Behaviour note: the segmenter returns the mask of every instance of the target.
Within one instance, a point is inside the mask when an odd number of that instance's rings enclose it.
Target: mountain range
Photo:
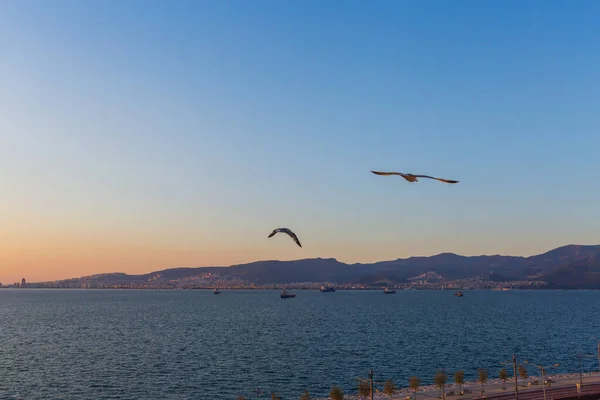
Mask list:
[[[444,253],[427,257],[415,257],[370,263],[347,264],[332,258],[315,258],[286,261],[271,260],[221,267],[173,268],[140,275],[131,275],[120,273],[111,273],[66,280],[60,282],[90,282],[107,285],[114,284],[143,284],[151,282],[164,282],[190,279],[198,276],[216,273],[223,278],[264,285],[273,284],[287,284],[301,282],[327,282],[335,284],[353,284],[406,283],[423,274],[434,273],[449,281],[453,280],[475,278],[497,281],[540,281],[547,282],[549,288],[564,289],[600,289],[600,245],[566,245],[541,254],[528,257],[496,255],[464,256],[451,253]]]

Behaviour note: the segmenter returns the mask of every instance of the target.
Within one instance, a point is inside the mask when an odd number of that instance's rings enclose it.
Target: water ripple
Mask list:
[[[276,391],[286,398],[296,398],[307,387],[313,396],[325,396],[333,383],[351,392],[356,386],[355,377],[365,376],[369,368],[374,368],[377,379],[392,378],[404,387],[412,375],[420,376],[424,384],[431,383],[437,368],[445,367],[451,375],[456,369],[465,369],[467,380],[473,380],[479,367],[489,368],[491,377],[496,377],[500,361],[509,360],[514,351],[520,358],[543,364],[562,363],[557,372],[578,371],[576,352],[596,353],[596,342],[590,337],[600,333],[600,320],[592,317],[600,311],[600,291],[518,291],[504,292],[470,291],[462,298],[453,297],[451,291],[405,291],[389,297],[379,292],[346,292],[326,293],[299,291],[296,299],[282,300],[275,291],[226,291],[215,297],[210,291],[2,290],[0,294],[0,339],[2,343],[0,397],[11,399],[100,399],[234,399],[238,394],[250,395],[253,388],[260,387],[267,392]],[[586,358],[583,368],[589,372],[598,368],[597,359]]]

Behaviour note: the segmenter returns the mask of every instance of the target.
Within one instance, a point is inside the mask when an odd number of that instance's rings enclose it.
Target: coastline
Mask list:
[[[429,385],[420,386],[417,392],[417,399],[430,398],[438,398],[438,394],[440,390],[434,383]],[[557,383],[552,383],[552,386],[559,385],[561,380],[571,380],[580,378],[580,373],[571,373],[567,374],[561,374],[545,375],[545,379],[550,378]],[[529,382],[533,380],[537,380],[541,382],[541,375],[533,375],[525,379],[519,378],[519,390],[537,389],[541,390],[543,385],[525,386],[521,382]],[[395,391],[392,399],[404,399],[409,397],[414,398],[414,391],[408,387],[402,387]],[[472,395],[480,393],[481,383],[474,381],[467,381],[460,387],[470,390]],[[485,384],[486,389],[492,386],[502,386],[502,381],[498,378],[493,378],[488,380]],[[458,386],[452,381],[452,377],[448,375],[448,382],[445,386],[446,392],[458,389]],[[506,390],[502,392],[508,393],[513,391],[514,385],[514,377],[510,377],[506,382]],[[391,397],[377,390],[374,394],[374,400],[389,400]],[[356,389],[354,389],[351,394],[344,394],[344,400],[361,400],[361,397],[355,393]],[[596,372],[581,373],[582,378],[591,376],[600,377],[600,373]],[[314,398],[316,400],[330,400],[330,396]],[[460,396],[467,399],[470,396]]]

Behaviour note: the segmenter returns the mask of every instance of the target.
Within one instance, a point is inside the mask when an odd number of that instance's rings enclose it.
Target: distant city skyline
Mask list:
[[[600,3],[589,1],[422,2],[404,1],[323,3],[311,0],[300,3],[268,1],[255,2],[59,1],[10,0],[0,3],[0,88],[0,190],[0,282],[53,280],[107,272],[141,273],[181,266],[222,266],[268,259],[335,258],[344,262],[365,262],[451,252],[464,255],[504,254],[529,256],[566,244],[600,244],[600,157],[599,75]],[[373,176],[371,170],[411,172],[460,180],[456,185]],[[266,237],[277,227],[288,227],[299,235],[303,249],[284,236]]]
[[[107,273],[48,282],[16,283],[11,287],[44,288],[121,289],[211,289],[217,288],[230,289],[273,289],[282,288],[314,289],[332,285],[342,289],[406,288],[417,289],[440,289],[449,288],[506,290],[513,289],[557,289],[562,290],[599,289],[600,245],[566,245],[529,257],[490,255],[467,257],[455,254],[441,254],[430,257],[419,257],[390,260],[381,260],[374,263],[346,264],[334,259],[313,258],[289,261],[261,261],[226,267],[175,268],[140,274]]]

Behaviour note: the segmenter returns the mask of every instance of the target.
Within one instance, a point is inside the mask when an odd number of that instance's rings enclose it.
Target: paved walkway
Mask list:
[[[485,392],[481,395],[481,384],[475,384],[464,385],[465,393],[461,396],[459,390],[454,388],[446,389],[446,400],[486,399],[503,400],[515,399],[514,386],[514,380],[506,381],[506,389],[502,390],[502,384],[497,383],[484,385]],[[547,400],[574,397],[578,397],[577,386],[580,380],[579,376],[559,377],[551,376],[552,382],[545,385]],[[519,380],[519,400],[533,400],[544,399],[543,391],[541,380],[537,377],[528,378],[528,382],[532,382],[538,379],[538,384],[527,384],[523,381]],[[583,384],[579,395],[583,396],[587,394],[600,394],[600,374],[589,374],[581,376]],[[428,390],[430,391],[417,392],[417,400],[428,400],[439,399],[439,390]],[[392,399],[407,399],[409,394],[397,394]],[[410,398],[414,399],[414,394],[410,394]]]

